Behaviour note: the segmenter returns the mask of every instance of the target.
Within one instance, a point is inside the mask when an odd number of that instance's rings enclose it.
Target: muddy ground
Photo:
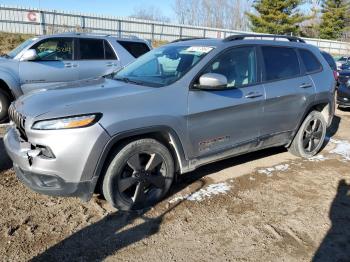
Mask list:
[[[0,261],[102,261],[263,261],[350,261],[350,112],[338,112],[329,134],[331,138],[318,156],[310,160],[305,160],[293,157],[283,148],[271,149],[231,159],[206,166],[182,177],[168,198],[150,210],[137,213],[125,213],[111,209],[105,201],[95,198],[88,203],[72,198],[55,198],[37,194],[24,187],[16,178],[3,149],[2,138],[0,141]],[[2,137],[5,128],[1,128],[0,132]]]

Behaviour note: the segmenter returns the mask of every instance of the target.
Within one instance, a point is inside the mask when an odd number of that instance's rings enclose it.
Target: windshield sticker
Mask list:
[[[188,48],[184,51],[189,52],[195,52],[203,54],[204,53],[208,53],[214,49],[213,47],[203,46],[192,46]]]

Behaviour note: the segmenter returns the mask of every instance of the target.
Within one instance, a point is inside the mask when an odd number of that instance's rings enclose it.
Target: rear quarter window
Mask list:
[[[321,53],[326,60],[328,64],[329,64],[333,71],[337,71],[337,66],[335,61],[333,57],[329,54],[325,52],[321,52]]]
[[[306,73],[311,73],[320,71],[322,69],[322,65],[313,53],[307,50],[303,49],[299,49],[299,52],[302,60],[305,67]]]
[[[261,46],[265,68],[265,81],[270,81],[291,78],[300,75],[300,69],[299,60],[296,52],[294,48],[283,47]]]
[[[123,41],[116,41],[125,49],[135,58],[137,58],[150,51],[150,48],[146,44],[141,42]]]

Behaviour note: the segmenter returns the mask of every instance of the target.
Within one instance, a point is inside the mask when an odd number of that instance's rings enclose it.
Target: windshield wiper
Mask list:
[[[5,54],[1,55],[1,57],[10,58],[11,58],[8,54]]]
[[[123,77],[116,77],[113,79],[127,83],[130,83],[138,85],[143,85],[143,82],[130,79],[131,78]]]

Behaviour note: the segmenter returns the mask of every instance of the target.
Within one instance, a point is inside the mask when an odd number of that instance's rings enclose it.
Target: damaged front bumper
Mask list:
[[[6,150],[13,163],[14,169],[18,178],[28,187],[37,192],[48,195],[57,196],[71,196],[78,197],[86,201],[90,199],[93,193],[98,177],[94,177],[94,170],[100,154],[109,137],[101,127],[97,124],[84,130],[82,129],[71,132],[49,131],[38,131],[30,135],[32,139],[28,135],[28,142],[21,138],[21,135],[15,126],[10,127],[4,138],[4,142]]]

